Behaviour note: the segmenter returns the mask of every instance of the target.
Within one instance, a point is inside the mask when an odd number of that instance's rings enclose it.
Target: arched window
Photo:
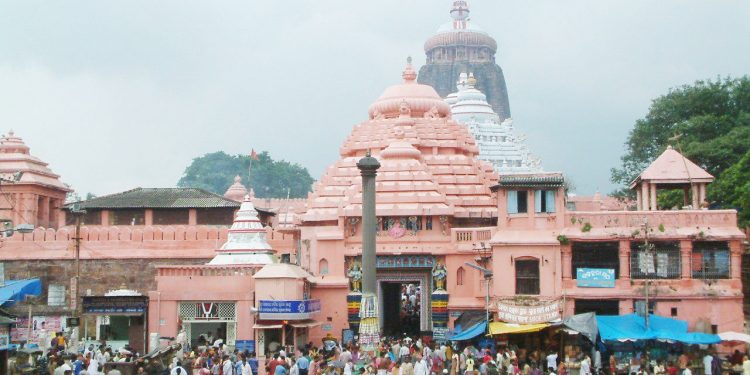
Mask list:
[[[322,258],[319,262],[319,274],[322,275],[326,275],[329,273],[328,262],[325,258]]]
[[[456,284],[459,285],[464,285],[464,281],[465,271],[463,267],[459,267],[456,274]]]

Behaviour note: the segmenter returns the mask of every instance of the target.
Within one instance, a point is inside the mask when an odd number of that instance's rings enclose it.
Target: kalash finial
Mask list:
[[[476,86],[477,81],[473,74],[474,73],[470,73],[468,78],[467,81],[468,86],[473,88],[474,87]]]
[[[408,58],[407,56],[407,63],[402,75],[405,83],[415,82],[417,75],[415,71],[413,70],[412,65],[412,59],[410,55]]]

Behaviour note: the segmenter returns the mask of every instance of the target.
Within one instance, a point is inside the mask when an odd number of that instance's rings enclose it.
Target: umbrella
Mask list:
[[[719,333],[719,336],[722,341],[725,342],[731,341],[738,342],[750,343],[750,335],[742,333],[736,332],[730,332],[732,331],[728,332]]]

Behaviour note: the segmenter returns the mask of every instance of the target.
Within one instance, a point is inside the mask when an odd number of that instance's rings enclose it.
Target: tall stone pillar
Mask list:
[[[631,276],[630,273],[630,241],[626,240],[620,240],[619,243],[619,257],[620,261],[619,270],[619,279],[624,280],[629,280]]]
[[[376,281],[376,229],[377,221],[375,209],[376,195],[376,176],[380,163],[369,153],[356,164],[362,175],[362,294],[360,309],[360,315],[359,336],[360,344],[365,352],[373,351],[380,341],[379,328],[379,320]]]
[[[692,278],[692,255],[693,245],[692,241],[688,239],[689,240],[681,240],[679,243],[681,259],[680,269],[681,271],[681,278],[685,280]]]

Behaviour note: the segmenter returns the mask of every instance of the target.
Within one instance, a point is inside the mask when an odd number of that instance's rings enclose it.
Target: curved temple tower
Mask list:
[[[497,50],[497,42],[469,18],[470,11],[466,1],[454,1],[450,14],[452,20],[442,25],[433,36],[426,41],[424,47],[426,58],[426,64],[419,70],[419,82],[433,87],[441,97],[445,97],[453,91],[460,74],[466,72],[473,72],[479,83],[477,88],[487,95],[487,100],[499,116],[501,121],[511,117],[507,88],[502,69],[495,61],[495,54]]]

